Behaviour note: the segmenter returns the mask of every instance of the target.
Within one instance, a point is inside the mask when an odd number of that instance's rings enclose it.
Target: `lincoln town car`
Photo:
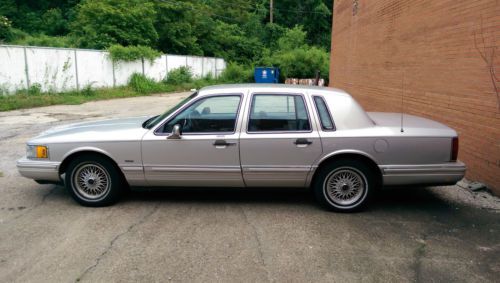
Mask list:
[[[410,189],[411,185],[451,185],[463,178],[466,168],[458,159],[458,137],[456,131],[436,121],[408,114],[394,113],[365,112],[352,96],[340,89],[308,86],[253,84],[209,86],[195,92],[161,115],[78,123],[54,127],[27,141],[27,155],[16,162],[20,174],[41,183],[63,183],[71,196],[79,203],[86,206],[105,206],[115,203],[128,188],[165,187],[207,187],[252,188],[263,187],[302,188],[312,190],[320,204],[330,210],[348,212],[364,208],[383,186],[397,186],[403,189]]]

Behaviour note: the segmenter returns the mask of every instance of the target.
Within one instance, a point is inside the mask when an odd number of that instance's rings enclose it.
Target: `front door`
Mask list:
[[[318,132],[311,120],[311,114],[312,109],[308,109],[304,96],[300,94],[275,94],[257,93],[252,95],[245,125],[240,136],[241,164],[246,185],[252,187],[270,186],[283,187],[304,187],[307,177],[315,160],[321,155],[322,147]]]
[[[235,94],[225,94],[201,97],[189,104],[175,116],[154,130],[147,133],[143,139],[142,146],[143,165],[146,178],[149,185],[156,186],[243,186],[239,155],[239,145],[237,124],[238,114],[243,95]],[[180,125],[182,134],[179,139],[169,139],[174,125]]]

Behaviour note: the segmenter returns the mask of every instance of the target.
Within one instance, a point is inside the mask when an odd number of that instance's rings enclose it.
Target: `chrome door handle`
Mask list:
[[[312,144],[312,141],[310,141],[305,138],[299,138],[295,140],[294,143],[296,145],[308,145]]]

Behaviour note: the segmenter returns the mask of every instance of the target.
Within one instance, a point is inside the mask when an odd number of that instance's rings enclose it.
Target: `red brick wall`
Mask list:
[[[459,158],[468,165],[467,178],[485,183],[499,196],[500,192],[500,0],[336,0],[334,6],[330,76],[330,85],[347,90],[369,111],[380,111],[401,112],[401,94],[404,100],[404,112],[426,117],[442,122],[458,131],[460,138]]]

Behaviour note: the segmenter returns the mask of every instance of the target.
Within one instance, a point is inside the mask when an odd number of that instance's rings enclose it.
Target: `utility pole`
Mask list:
[[[270,23],[273,23],[273,0],[270,0]]]

